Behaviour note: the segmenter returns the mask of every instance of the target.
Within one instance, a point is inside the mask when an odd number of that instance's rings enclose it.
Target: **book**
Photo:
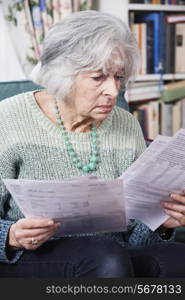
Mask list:
[[[141,14],[139,13],[135,15],[135,22],[138,23],[149,22],[153,22],[153,39],[154,59],[154,73],[159,73],[163,72],[164,67],[164,63],[165,45],[164,46],[165,40],[164,38],[165,34],[165,25],[164,21],[165,13],[163,12],[153,12],[151,13],[147,13]]]
[[[166,15],[166,22],[169,23],[174,23],[185,22],[185,14],[169,14],[171,15]]]
[[[172,136],[172,131],[173,133],[172,126],[172,115],[173,103],[169,103],[161,102],[160,105],[160,133],[163,135],[168,136]]]
[[[160,100],[164,102],[168,102],[180,99],[185,97],[185,86],[177,88],[170,90],[164,90],[161,92],[161,96]]]
[[[185,98],[181,99],[181,127],[184,128],[185,128]]]
[[[141,103],[143,104],[133,103],[130,108],[130,109],[133,114],[138,120],[140,124],[145,138],[152,140],[159,134],[159,103],[156,99],[156,101],[146,101]]]
[[[166,31],[165,42],[164,67],[164,72],[167,73],[175,73],[175,36],[175,24],[167,23],[166,24]]]
[[[185,23],[177,23],[176,26],[176,37],[175,60],[175,73],[185,73],[185,54],[184,56],[185,50]]]
[[[140,106],[139,107],[137,111],[138,113],[138,120],[140,124],[141,128],[143,132],[144,137],[148,138],[148,105],[146,104],[144,104]]]
[[[142,23],[136,24],[137,23],[133,24],[133,31],[137,40],[138,44],[141,54],[141,61],[142,59],[140,74],[142,74],[142,75],[147,73],[147,52],[146,54],[147,48],[147,36],[146,29],[147,31],[146,23]]]
[[[148,105],[148,134],[147,138],[153,140],[156,138],[159,133],[159,104],[158,100],[154,100],[156,101],[150,101]]]
[[[176,133],[181,127],[181,100],[179,100],[173,103],[172,112],[172,135],[176,134]]]
[[[148,21],[147,24],[147,50],[146,48],[147,55],[146,53],[147,57],[147,73],[150,74],[154,73],[154,51],[153,42],[154,38],[153,29],[153,23],[152,21]]]
[[[128,101],[136,101],[140,100],[142,101],[146,99],[153,99],[160,98],[161,94],[161,88],[164,88],[160,86],[158,81],[153,81],[155,82],[142,82],[136,83],[129,87],[128,90]]]
[[[167,84],[164,85],[164,90],[171,90],[182,87],[185,87],[185,80],[181,80],[179,81],[171,82]]]

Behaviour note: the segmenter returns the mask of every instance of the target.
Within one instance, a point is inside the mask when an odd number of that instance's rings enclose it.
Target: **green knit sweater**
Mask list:
[[[34,96],[34,92],[23,93],[0,102],[0,178],[10,178],[46,180],[61,179],[84,175],[81,170],[77,169],[73,164],[67,153],[61,131],[61,129],[51,122],[40,109],[35,100]],[[135,161],[145,148],[145,144],[140,127],[136,119],[128,112],[120,108],[115,107],[108,117],[97,130],[100,143],[100,157],[101,161],[97,170],[91,174],[107,180],[117,178]],[[12,252],[10,256],[6,249],[6,242],[9,229],[12,223],[21,218],[24,217],[1,181],[0,188],[0,262],[15,263],[21,256],[23,252],[22,250]],[[115,239],[124,246],[128,245],[135,246],[150,244],[159,240],[158,234],[152,231],[140,222],[136,222],[134,226],[126,233],[112,233],[104,234],[105,237]],[[90,155],[90,142],[89,133],[81,133],[69,132],[70,139],[76,151],[84,164],[88,162]]]

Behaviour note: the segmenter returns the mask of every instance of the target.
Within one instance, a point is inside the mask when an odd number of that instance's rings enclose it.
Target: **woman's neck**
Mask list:
[[[91,118],[90,117],[82,116],[76,113],[76,111],[69,105],[65,102],[64,101],[59,103],[58,103],[62,121],[67,131],[82,132],[89,132],[91,129],[92,124],[96,124],[96,128],[97,127],[100,125],[101,121],[95,121]]]
[[[89,132],[91,128],[92,124],[96,124],[97,128],[99,125],[100,127],[101,121],[95,121],[90,118],[81,116],[77,114],[73,108],[69,106],[66,102],[62,101],[58,103],[59,105],[59,109],[61,114],[61,118],[63,122],[66,129],[66,130],[70,131],[81,132]],[[34,94],[36,101],[40,108],[43,112],[50,120],[52,122],[56,125],[56,116],[54,108],[54,98],[45,91],[39,91]]]

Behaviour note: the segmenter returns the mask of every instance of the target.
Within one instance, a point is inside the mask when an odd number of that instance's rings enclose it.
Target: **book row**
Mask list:
[[[138,120],[140,124],[145,138],[153,140],[159,134],[167,136],[172,136],[181,128],[185,128],[185,98],[169,103],[159,102],[158,100],[152,101],[135,106],[136,105],[130,105],[130,110],[133,114]]]
[[[158,4],[173,5],[184,5],[185,3],[185,1],[183,0],[130,0],[129,3],[134,3],[141,4],[139,3],[146,4],[155,4],[153,5]]]
[[[130,26],[138,42],[139,47],[141,52],[142,61],[142,65],[141,69],[140,74],[152,74],[181,73],[185,73],[185,55],[184,57],[185,49],[185,14],[180,14],[176,15],[163,12],[139,13],[131,12],[131,22]]]
[[[146,83],[138,83],[132,88],[130,90],[134,94],[141,95],[139,102],[137,100],[129,102],[130,111],[133,113],[140,123],[145,137],[153,140],[159,134],[170,136],[172,136],[181,128],[185,128],[185,81],[177,81],[163,85],[163,89],[159,92],[159,85],[158,88],[158,97],[149,97],[149,92],[152,96],[152,89],[157,86],[157,82]],[[141,89],[143,94],[140,93]],[[129,97],[129,90],[128,94]],[[148,91],[151,90],[151,92]]]

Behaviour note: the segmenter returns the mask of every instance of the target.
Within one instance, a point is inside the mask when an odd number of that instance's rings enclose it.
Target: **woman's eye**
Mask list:
[[[103,80],[104,76],[102,75],[99,76],[93,77],[92,76],[93,80],[94,80],[98,82],[99,81]]]

